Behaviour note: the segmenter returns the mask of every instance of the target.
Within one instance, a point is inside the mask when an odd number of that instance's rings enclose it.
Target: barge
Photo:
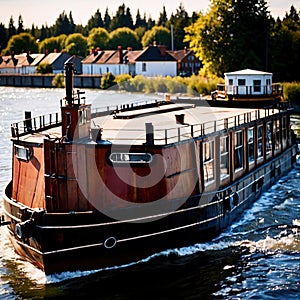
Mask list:
[[[5,216],[1,223],[7,227],[8,234],[17,253],[49,275],[66,271],[91,270],[127,264],[138,261],[162,250],[209,240],[217,235],[235,220],[266,190],[293,167],[296,154],[296,147],[290,127],[290,110],[272,108],[262,109],[214,107],[189,103],[176,104],[171,101],[156,101],[141,105],[128,104],[116,107],[112,110],[93,111],[90,104],[86,104],[81,92],[73,90],[73,65],[68,62],[65,66],[66,97],[62,100],[60,113],[36,117],[27,112],[24,120],[11,126],[12,138],[12,176],[3,193],[3,208]]]

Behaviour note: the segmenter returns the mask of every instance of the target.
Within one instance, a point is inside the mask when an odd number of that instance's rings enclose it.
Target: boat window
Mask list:
[[[87,110],[80,110],[79,113],[79,120],[80,124],[86,124],[87,122]]]
[[[204,178],[204,182],[206,186],[214,181],[214,141],[211,141],[203,143],[203,164]]]
[[[249,128],[248,131],[248,160],[249,164],[254,163],[254,128]]]
[[[229,85],[232,86],[233,84],[233,79],[229,79]]]
[[[273,146],[272,145],[272,138],[273,130],[272,121],[268,122],[267,121],[266,128],[266,153],[267,155],[271,153],[272,151]]]
[[[280,121],[279,119],[275,121],[274,120],[274,125],[275,141],[275,150],[279,150],[280,149],[281,141],[280,135],[281,137],[280,130]]]
[[[223,179],[229,176],[229,140],[228,136],[226,136],[220,138],[220,173],[221,179]]]
[[[258,160],[263,158],[263,125],[259,125],[257,128],[257,158]]]
[[[152,155],[148,153],[111,153],[109,157],[110,161],[113,163],[150,163],[152,160]]]
[[[243,136],[243,131],[239,131],[235,133],[235,156],[234,163],[235,167],[235,171],[242,169],[243,169],[244,161],[244,155]]]
[[[15,154],[17,158],[21,160],[28,161],[31,159],[32,155],[32,153],[30,149],[26,147],[18,145],[15,145]]]
[[[238,85],[241,86],[245,86],[246,84],[246,80],[244,79],[238,79]]]
[[[261,92],[261,80],[253,80],[254,92]]]

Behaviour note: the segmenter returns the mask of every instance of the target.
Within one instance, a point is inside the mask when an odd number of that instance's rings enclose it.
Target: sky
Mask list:
[[[18,18],[20,14],[23,19],[24,28],[31,28],[32,24],[40,27],[47,24],[49,26],[53,25],[60,14],[65,11],[67,16],[71,10],[75,24],[81,24],[85,26],[90,18],[99,9],[103,17],[107,7],[110,16],[115,14],[119,6],[124,3],[126,7],[129,7],[134,21],[138,8],[143,18],[145,12],[147,17],[151,16],[153,20],[157,20],[165,5],[168,18],[178,8],[181,2],[187,12],[191,15],[193,11],[199,12],[201,11],[205,13],[209,8],[210,0],[143,0],[141,1],[133,0],[58,0],[0,0],[0,23],[2,23],[7,27],[11,16],[13,17],[14,25],[17,26]],[[299,12],[300,8],[300,0],[266,0],[269,4],[269,9],[273,17],[284,17],[285,13],[289,11],[292,4]]]

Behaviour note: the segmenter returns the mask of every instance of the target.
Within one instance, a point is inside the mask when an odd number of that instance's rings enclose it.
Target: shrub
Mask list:
[[[64,76],[63,74],[56,74],[52,81],[52,86],[59,88],[61,88],[65,87]]]
[[[284,83],[283,86],[283,95],[285,100],[298,104],[300,104],[300,82],[293,82],[289,83]]]
[[[114,84],[115,86],[115,76],[111,73],[110,72],[105,74],[104,74],[101,79],[100,88],[103,89],[107,89],[113,86]]]
[[[43,64],[43,62],[39,64],[36,69],[36,72],[40,74],[44,74],[53,73],[53,69],[51,65],[45,62]]]

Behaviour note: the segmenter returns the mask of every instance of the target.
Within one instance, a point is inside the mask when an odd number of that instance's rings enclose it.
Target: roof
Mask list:
[[[182,50],[170,51],[166,51],[170,54],[177,60],[180,61],[184,58],[192,53],[192,50],[188,50],[184,49]]]
[[[272,73],[260,71],[249,69],[245,69],[243,70],[232,72],[224,73],[225,76],[232,75],[272,75]]]
[[[175,62],[176,60],[174,57],[167,52],[165,46],[149,46],[141,52],[141,53],[136,59],[136,61],[168,61]]]

